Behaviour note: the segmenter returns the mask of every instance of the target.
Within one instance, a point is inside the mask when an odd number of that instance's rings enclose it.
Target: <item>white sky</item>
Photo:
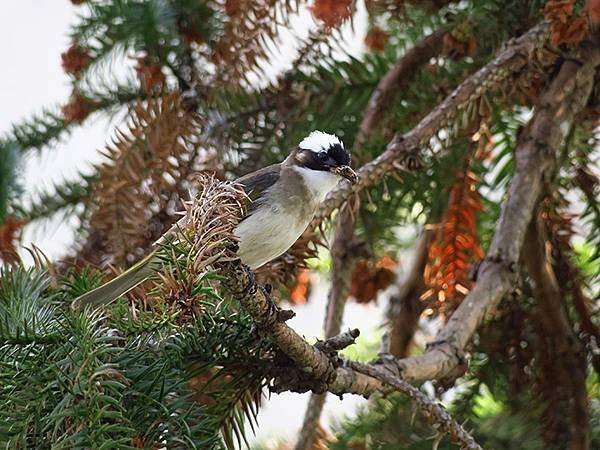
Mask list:
[[[0,134],[4,134],[12,123],[17,122],[46,107],[64,103],[70,94],[69,78],[62,72],[60,54],[70,46],[67,34],[69,25],[75,23],[77,8],[67,0],[14,0],[1,2],[0,10],[0,59],[3,63],[0,73]],[[98,151],[111,136],[112,128],[107,119],[98,119],[76,130],[73,135],[52,149],[44,149],[40,155],[32,153],[23,168],[24,185],[28,194],[42,191],[63,179],[76,177],[79,171],[90,172],[92,163],[100,161]],[[259,440],[275,435],[292,437],[301,424],[308,395],[285,394],[275,395],[264,405],[259,416]],[[60,257],[73,242],[73,223],[61,219],[48,222],[45,226],[26,230],[23,241],[24,246],[34,243],[52,258]],[[327,283],[319,283],[308,305],[294,308],[298,315],[289,323],[310,339],[321,335],[324,306],[328,288]],[[369,335],[382,322],[382,307],[374,305],[365,306],[352,304],[345,318],[346,327],[359,327],[364,334]],[[362,398],[347,395],[343,401],[330,396],[324,416],[327,422],[354,409],[354,405],[365,402]],[[349,39],[353,54],[360,53],[366,25],[364,9],[361,2],[358,18],[354,25],[356,34]],[[284,42],[283,56],[272,62],[275,68],[285,67],[293,57],[293,44],[292,33],[287,32],[282,35]],[[306,36],[312,21],[308,12],[304,9],[293,24],[295,35]],[[346,36],[352,36],[351,30],[346,30]]]

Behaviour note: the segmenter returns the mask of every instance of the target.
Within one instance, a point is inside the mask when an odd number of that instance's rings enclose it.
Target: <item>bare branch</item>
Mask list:
[[[539,214],[530,224],[525,242],[523,259],[533,283],[533,292],[538,304],[538,312],[535,323],[540,330],[539,334],[541,341],[541,353],[538,357],[541,371],[541,389],[546,401],[544,438],[548,447],[557,448],[564,444],[563,436],[569,436],[570,449],[588,449],[590,444],[590,432],[588,402],[586,388],[586,366],[581,345],[570,323],[566,310],[566,306],[552,264],[552,259],[548,252],[546,230]],[[561,363],[555,364],[558,359]]]
[[[437,429],[439,433],[443,432],[447,433],[452,441],[460,444],[462,449],[477,450],[483,450],[470,434],[457,422],[453,419],[443,406],[428,397],[417,388],[380,368],[356,362],[352,362],[349,366],[358,372],[366,374],[392,387],[397,391],[406,395],[417,405],[419,410],[430,422]]]
[[[477,284],[454,313],[433,344],[424,355],[398,361],[398,369],[403,379],[412,381],[437,378],[449,372],[462,361],[464,350],[486,313],[494,308],[514,284],[516,266],[518,262],[526,231],[541,193],[544,180],[550,178],[554,165],[554,156],[570,125],[574,115],[584,107],[592,87],[595,68],[600,62],[600,52],[595,48],[582,55],[583,65],[572,60],[566,61],[546,92],[541,97],[534,116],[529,125],[521,134],[516,151],[517,166],[488,255],[480,268]]]
[[[470,104],[480,98],[482,94],[500,86],[511,75],[520,71],[533,59],[536,52],[547,42],[549,29],[547,23],[542,23],[512,42],[489,63],[466,80],[449,96],[426,116],[416,127],[403,136],[395,136],[381,155],[365,165],[358,171],[359,182],[353,185],[341,182],[336,189],[329,194],[321,208],[313,220],[309,229],[314,229],[344,203],[352,194],[378,182],[386,175],[409,167],[420,158],[421,151],[420,147],[428,143],[435,133],[449,124],[458,113],[465,110]]]
[[[426,289],[423,275],[427,259],[428,244],[433,234],[431,230],[424,229],[415,244],[411,263],[404,275],[397,280],[398,292],[391,297],[388,313],[388,318],[391,323],[389,353],[397,357],[406,357],[421,315],[427,304],[420,298]]]

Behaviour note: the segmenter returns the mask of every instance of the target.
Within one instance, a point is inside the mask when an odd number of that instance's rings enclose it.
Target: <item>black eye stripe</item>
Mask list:
[[[299,148],[299,153],[297,160],[300,166],[314,170],[325,171],[329,171],[332,165],[337,166],[349,165],[350,161],[350,156],[340,144],[333,144],[328,149],[324,148],[317,152],[313,150]]]
[[[349,165],[350,161],[350,156],[348,152],[339,144],[333,144],[328,150],[329,157],[336,161],[337,165]]]

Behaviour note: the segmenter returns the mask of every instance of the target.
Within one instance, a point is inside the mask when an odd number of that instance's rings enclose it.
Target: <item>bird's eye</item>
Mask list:
[[[326,161],[328,158],[328,153],[323,151],[318,153],[318,156],[321,161]]]

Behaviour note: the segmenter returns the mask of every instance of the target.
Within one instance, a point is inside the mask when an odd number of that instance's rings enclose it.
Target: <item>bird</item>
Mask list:
[[[237,255],[243,264],[254,270],[285,253],[305,231],[325,197],[344,178],[354,184],[358,181],[358,176],[350,166],[351,155],[338,136],[320,131],[313,131],[296,145],[282,162],[268,166],[238,178],[235,182],[242,186],[250,201],[244,216],[234,230],[234,234],[238,239]],[[78,297],[71,304],[73,311],[87,306],[98,306],[112,302],[152,276],[161,267],[155,251],[109,282]],[[156,242],[163,242],[178,229],[176,224]]]

